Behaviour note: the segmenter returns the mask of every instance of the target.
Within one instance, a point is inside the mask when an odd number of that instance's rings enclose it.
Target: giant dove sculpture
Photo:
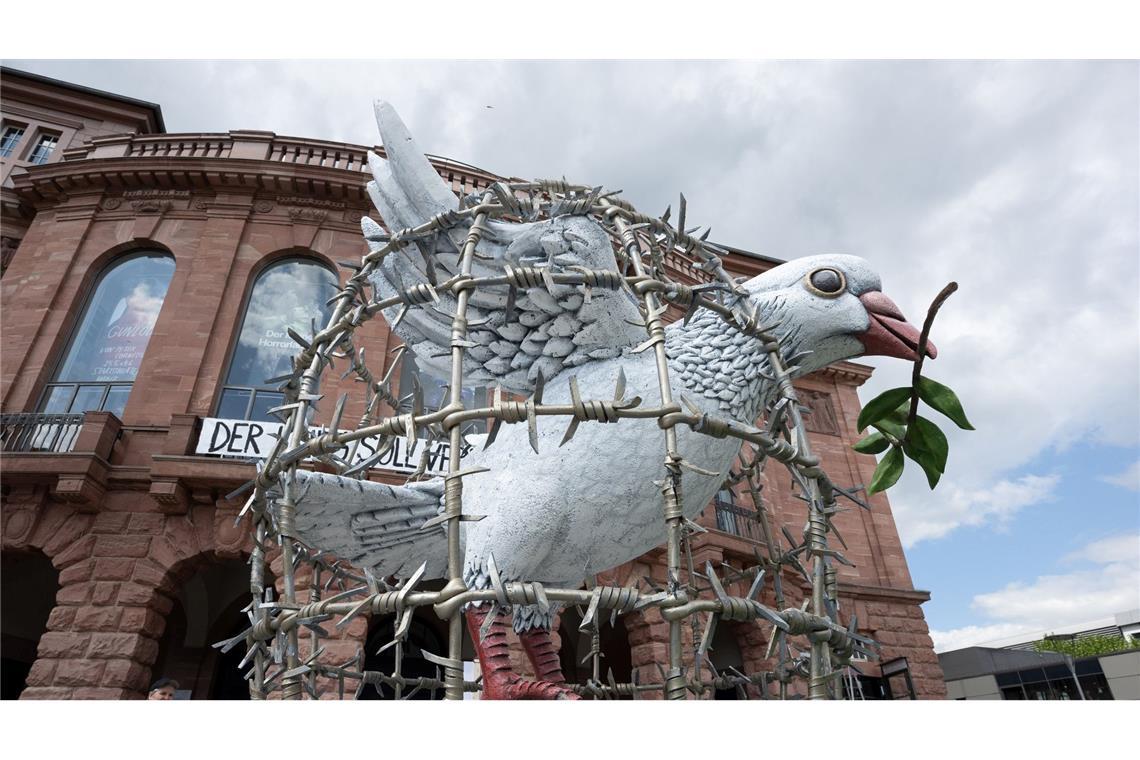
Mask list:
[[[633,559],[661,543],[661,430],[655,418],[624,418],[611,425],[585,423],[566,441],[562,425],[496,425],[494,444],[463,459],[465,470],[488,469],[463,481],[464,509],[483,519],[460,523],[464,581],[470,589],[484,589],[516,579],[577,588],[583,579]],[[583,398],[612,398],[618,406],[659,405],[662,396],[654,351],[643,351],[645,317],[630,291],[555,283],[517,293],[507,284],[471,290],[466,316],[470,325],[462,367],[464,384],[496,386],[512,394],[544,393],[544,403],[573,404]],[[845,255],[821,255],[791,261],[742,283],[736,296],[759,324],[770,325],[794,377],[845,359],[872,353],[914,360],[920,335],[882,291],[879,277],[864,259]],[[445,577],[449,545],[443,513],[445,481],[441,478],[394,486],[323,473],[299,472],[296,529],[302,541],[382,576],[408,577],[426,562],[422,577]],[[716,313],[700,310],[664,330],[671,394],[701,413],[752,424],[776,392],[767,352],[757,337],[734,329]],[[551,273],[619,269],[610,236],[595,219],[570,207],[548,219],[528,222],[488,221],[471,270],[474,277],[501,275],[510,268]],[[549,632],[555,605],[515,605],[512,620],[539,680],[524,679],[512,671],[506,649],[507,612],[498,606],[470,606],[463,612],[481,664],[485,698],[575,698],[562,676]],[[379,103],[376,115],[387,159],[370,154],[370,195],[388,231],[416,228],[434,217],[446,219],[460,207],[460,200],[433,169],[390,104]],[[372,281],[378,300],[456,276],[470,223],[459,221],[440,234],[385,257]],[[441,288],[438,303],[422,308],[393,307],[383,313],[423,369],[449,377],[455,295]],[[683,515],[695,518],[720,487],[740,449],[740,440],[697,434],[678,427],[678,448],[689,466],[682,475]],[[366,217],[363,232],[375,249],[387,233]]]

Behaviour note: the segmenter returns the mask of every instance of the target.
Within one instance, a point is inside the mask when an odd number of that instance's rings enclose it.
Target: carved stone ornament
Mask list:
[[[321,208],[333,210],[343,210],[347,208],[347,204],[341,201],[335,201],[326,199],[310,198],[299,196],[277,196],[276,202],[285,206],[304,206]]]
[[[313,208],[290,208],[288,212],[290,219],[295,222],[311,224],[319,224],[325,220],[327,216],[327,211]]]
[[[272,211],[274,207],[274,201],[267,199],[258,199],[254,204],[254,210],[258,213],[268,213]]]
[[[840,435],[840,429],[833,402],[829,393],[805,390],[800,392],[799,396],[801,404],[809,409],[809,413],[804,416],[804,426],[810,432],[822,433],[832,435]]]
[[[122,203],[122,199],[118,197],[110,197],[102,199],[99,206],[104,210],[112,211],[119,208]]]
[[[130,200],[131,207],[138,213],[163,213],[170,209],[172,204],[170,200],[151,199]]]

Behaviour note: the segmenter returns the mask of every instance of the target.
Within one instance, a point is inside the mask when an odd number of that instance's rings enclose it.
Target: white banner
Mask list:
[[[283,425],[278,423],[212,418],[204,418],[195,453],[211,456],[263,458],[270,452]],[[403,472],[414,472],[418,467],[426,445],[428,453],[427,471],[431,473],[446,474],[451,443],[442,441],[427,442],[419,439],[410,451],[406,439],[400,436],[394,439],[393,447],[370,466],[374,468]],[[380,448],[380,437],[361,439],[353,458],[353,464],[372,458]],[[310,431],[315,435],[326,433],[326,428],[311,427]],[[470,435],[471,442],[484,439],[484,435]],[[461,453],[461,459],[472,449],[468,445]]]

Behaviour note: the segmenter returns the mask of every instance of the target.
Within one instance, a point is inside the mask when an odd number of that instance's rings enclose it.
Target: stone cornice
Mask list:
[[[871,377],[874,369],[868,366],[847,361],[842,361],[820,370],[818,374],[841,383],[859,386]]]
[[[330,199],[364,207],[368,205],[365,189],[366,175],[358,171],[248,159],[212,158],[122,157],[58,162],[34,168],[13,178],[14,190],[24,201],[37,207],[55,204],[75,191],[133,191],[163,188],[178,190],[265,193],[273,195],[302,195],[318,199]]]
[[[866,600],[886,600],[914,604],[921,604],[931,599],[930,591],[876,586],[845,582],[841,580],[838,584],[838,590],[843,597]]]

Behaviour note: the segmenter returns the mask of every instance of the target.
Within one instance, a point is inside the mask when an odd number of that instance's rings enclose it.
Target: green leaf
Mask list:
[[[902,441],[906,436],[906,429],[905,425],[897,422],[891,417],[885,417],[873,423],[873,427],[892,437],[897,441]]]
[[[907,439],[903,445],[905,454],[924,469],[930,489],[934,489],[945,469],[948,453],[948,443],[944,434],[933,422],[918,415],[913,426],[909,429]]]
[[[881,433],[875,432],[857,442],[853,445],[853,449],[858,452],[872,455],[881,453],[889,447],[889,441]]]
[[[933,462],[940,473],[944,473],[948,455],[948,442],[946,436],[935,423],[921,416],[917,416],[914,425],[908,432],[908,438],[910,438],[924,450],[930,453],[933,457]]]
[[[891,414],[902,403],[911,397],[911,389],[906,387],[900,387],[885,391],[870,401],[860,412],[857,422],[858,431],[861,432],[869,425]]]
[[[890,420],[900,425],[905,426],[909,417],[910,403],[910,397],[901,404],[893,411],[883,417],[882,419]]]
[[[903,444],[903,448],[907,456],[921,466],[927,478],[930,489],[933,490],[941,478],[942,473],[938,468],[933,455],[929,452],[917,446],[912,441],[908,441]]]
[[[895,484],[903,472],[904,464],[903,452],[901,448],[896,446],[881,460],[875,471],[870,484],[867,489],[868,495],[883,491]]]
[[[918,384],[919,396],[925,403],[954,421],[961,428],[967,430],[975,429],[968,421],[958,397],[950,388],[924,376],[920,376]]]

